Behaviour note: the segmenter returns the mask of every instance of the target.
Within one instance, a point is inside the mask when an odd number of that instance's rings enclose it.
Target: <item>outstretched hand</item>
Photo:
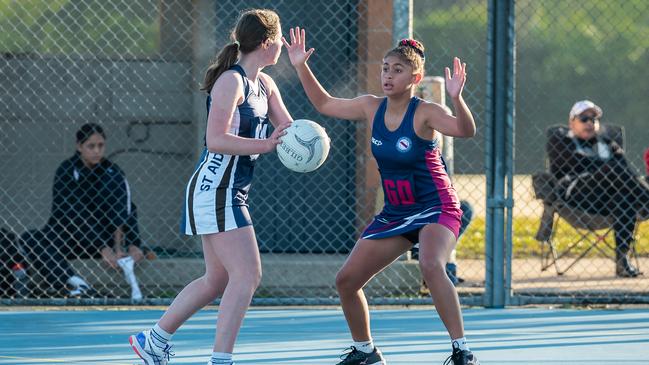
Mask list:
[[[455,98],[459,97],[461,94],[466,81],[466,63],[462,63],[458,57],[455,57],[453,63],[453,73],[451,74],[450,70],[447,66],[445,69],[446,81],[446,87],[450,97]]]
[[[282,41],[287,50],[290,61],[293,66],[303,65],[309,58],[314,51],[314,48],[311,48],[307,51],[305,47],[306,41],[306,34],[305,30],[299,27],[295,27],[290,29],[290,35],[291,43],[289,44],[285,38],[286,37],[282,37]]]

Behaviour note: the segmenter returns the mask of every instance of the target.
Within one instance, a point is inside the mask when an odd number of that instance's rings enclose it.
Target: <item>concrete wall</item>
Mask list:
[[[19,233],[26,229],[40,228],[50,214],[51,190],[54,173],[58,165],[75,152],[75,132],[81,124],[92,122],[102,125],[107,133],[107,154],[126,172],[141,219],[141,225],[149,242],[173,242],[178,239],[177,229],[183,193],[178,188],[190,172],[193,161],[192,101],[190,88],[190,64],[185,62],[125,61],[25,57],[3,61],[3,87],[0,92],[0,121],[2,128],[0,135],[0,198],[0,221]]]

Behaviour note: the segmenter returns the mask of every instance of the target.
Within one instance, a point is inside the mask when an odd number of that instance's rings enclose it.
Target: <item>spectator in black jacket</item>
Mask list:
[[[101,258],[111,267],[116,269],[121,267],[132,290],[132,300],[140,301],[142,297],[133,269],[134,263],[143,259],[135,206],[131,201],[129,186],[124,174],[118,165],[105,158],[105,133],[99,125],[89,123],[82,126],[76,133],[77,151],[72,157],[62,162],[55,173],[51,216],[43,230],[26,232],[23,237],[26,246],[30,247],[34,256],[34,264],[50,285],[56,289],[67,286],[72,296],[87,295],[91,289],[89,284],[74,272],[67,260],[82,258]]]
[[[550,163],[550,170],[557,179],[561,190],[561,198],[569,205],[589,213],[614,217],[613,227],[615,232],[616,250],[616,275],[622,277],[635,277],[639,274],[638,269],[631,264],[628,258],[628,253],[633,243],[633,236],[639,211],[649,206],[649,184],[638,178],[633,170],[628,164],[623,150],[619,144],[601,133],[599,120],[603,113],[601,108],[589,100],[576,102],[569,113],[569,132],[565,135],[549,140],[547,147]]]

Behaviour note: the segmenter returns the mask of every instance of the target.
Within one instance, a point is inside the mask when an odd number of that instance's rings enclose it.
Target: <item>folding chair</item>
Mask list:
[[[615,263],[615,242],[612,233],[613,217],[594,214],[569,206],[562,199],[557,192],[557,180],[549,171],[537,172],[532,176],[533,186],[536,198],[543,201],[543,212],[535,239],[541,243],[541,272],[554,265],[557,274],[562,275],[576,264],[593,250],[599,251],[602,255],[609,258]],[[565,221],[568,225],[574,229],[578,238],[572,242],[568,242],[562,250],[559,249],[559,241],[564,238],[557,234],[556,228],[561,220]],[[602,132],[623,146],[624,138],[624,130],[621,126],[607,125],[601,125]],[[546,132],[546,136],[550,141],[568,132],[568,127],[562,126],[550,126]],[[638,259],[632,246],[630,253],[638,268]],[[559,260],[569,257],[567,266],[561,268]],[[649,212],[644,212],[638,217],[641,221],[649,218]],[[546,157],[546,168],[550,165]]]

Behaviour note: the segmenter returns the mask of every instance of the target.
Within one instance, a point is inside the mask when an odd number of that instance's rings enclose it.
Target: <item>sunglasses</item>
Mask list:
[[[591,121],[594,123],[598,121],[598,119],[597,117],[589,116],[578,116],[578,119],[583,123],[588,123],[586,122]]]

